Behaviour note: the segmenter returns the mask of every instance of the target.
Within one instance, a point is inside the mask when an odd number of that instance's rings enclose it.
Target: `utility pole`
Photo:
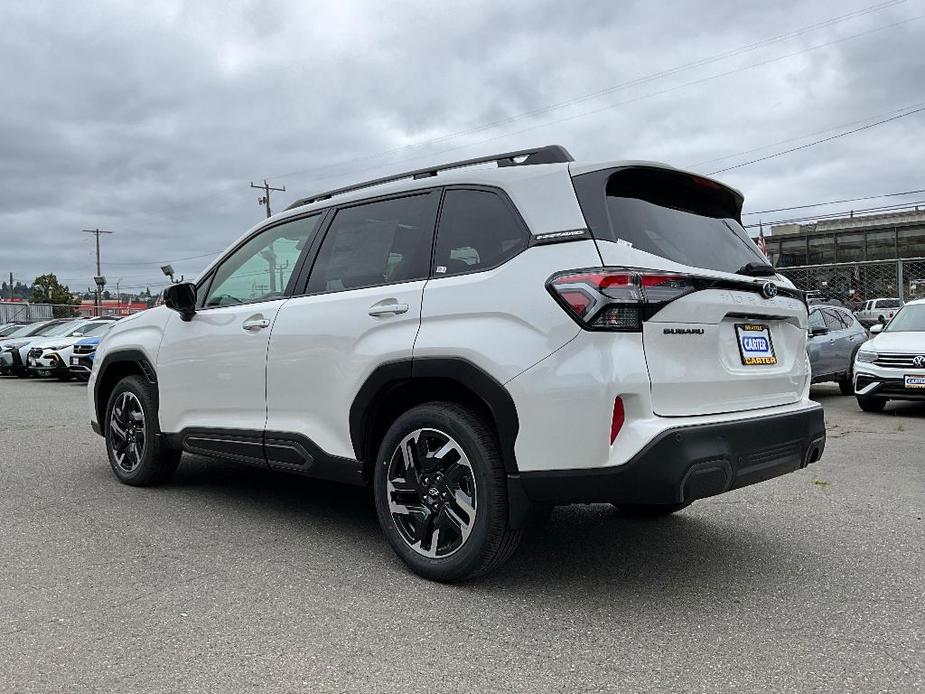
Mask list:
[[[262,185],[255,185],[252,181],[249,187],[265,191],[263,196],[257,199],[258,203],[265,206],[266,214],[267,219],[271,216],[270,197],[271,191],[285,192],[286,190],[285,186],[279,188],[271,187],[265,178]]]
[[[97,286],[95,297],[95,308],[97,316],[101,315],[102,290],[103,284],[99,281],[102,277],[100,255],[100,234],[112,234],[112,231],[101,230],[97,228],[95,229],[85,229],[81,231],[84,233],[90,233],[95,234],[96,240],[96,275],[95,279]]]
[[[9,275],[9,299],[11,303],[14,298],[14,288],[13,284],[14,280],[12,271]]]

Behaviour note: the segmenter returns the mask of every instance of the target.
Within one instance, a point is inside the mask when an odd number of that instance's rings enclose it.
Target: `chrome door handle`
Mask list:
[[[242,325],[242,329],[249,331],[257,331],[269,327],[270,321],[266,319],[253,319],[245,321]]]
[[[406,313],[409,309],[409,305],[404,303],[392,303],[388,304],[377,304],[371,307],[368,312],[369,315],[374,317],[390,315],[394,315]]]

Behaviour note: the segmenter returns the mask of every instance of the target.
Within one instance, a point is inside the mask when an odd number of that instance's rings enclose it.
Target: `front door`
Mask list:
[[[286,295],[288,285],[301,255],[317,226],[320,214],[269,227],[252,237],[230,253],[200,286],[201,306],[188,323],[178,315],[170,316],[157,360],[157,374],[161,384],[159,409],[162,431],[175,433],[190,429],[235,430],[261,438],[266,419],[266,358],[272,328]]]

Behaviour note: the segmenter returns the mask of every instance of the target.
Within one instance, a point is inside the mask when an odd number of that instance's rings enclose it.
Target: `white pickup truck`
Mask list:
[[[866,301],[864,305],[857,311],[855,312],[855,316],[862,325],[868,327],[876,323],[885,323],[889,321],[902,305],[902,301],[898,298],[878,298]]]

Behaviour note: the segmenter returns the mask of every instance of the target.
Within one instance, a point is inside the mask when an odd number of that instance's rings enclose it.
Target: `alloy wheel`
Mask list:
[[[109,423],[109,444],[116,465],[124,472],[132,472],[138,467],[144,454],[146,444],[144,410],[137,396],[129,391],[124,391],[119,396],[112,410]]]
[[[414,431],[403,438],[388,461],[387,478],[387,498],[390,515],[402,538],[408,546],[420,555],[431,558],[442,558],[454,554],[465,544],[473,528],[477,513],[476,484],[472,466],[464,450],[451,436],[436,429],[422,428]]]

